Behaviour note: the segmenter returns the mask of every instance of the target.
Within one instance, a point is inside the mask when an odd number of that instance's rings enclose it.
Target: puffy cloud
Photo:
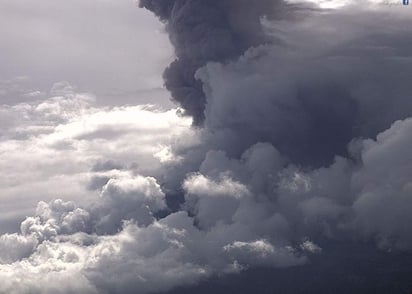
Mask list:
[[[228,252],[232,255],[236,262],[241,265],[245,263],[247,264],[262,265],[270,265],[274,263],[280,266],[291,266],[304,264],[306,262],[305,258],[296,258],[293,253],[294,253],[292,248],[282,248],[279,250],[277,249],[265,240],[259,240],[252,242],[243,242],[237,241],[232,244],[224,246],[224,250]]]
[[[59,234],[73,234],[74,232],[86,231],[90,216],[88,212],[80,208],[77,208],[73,202],[65,202],[61,200],[56,200],[49,203],[41,202],[38,204],[35,217],[30,217],[23,221],[21,225],[21,230],[23,235],[29,235],[34,234],[38,240],[47,240],[57,236]]]
[[[363,145],[363,151],[361,155],[363,167],[353,175],[353,184],[359,195],[353,206],[356,213],[355,226],[368,236],[376,238],[382,247],[388,247],[411,248],[412,242],[409,225],[411,221],[412,197],[412,180],[410,176],[412,171],[412,141],[410,136],[412,129],[412,119],[395,122],[390,129],[378,135],[376,140],[364,140]]]
[[[161,164],[157,153],[170,145],[191,140],[193,132],[190,128],[190,120],[179,116],[178,109],[160,110],[148,105],[139,106],[97,107],[93,94],[85,93],[78,93],[76,89],[65,81],[55,84],[49,92],[44,93],[45,97],[34,102],[0,106],[1,119],[4,123],[0,135],[0,156],[1,189],[0,209],[2,213],[0,223],[16,223],[25,215],[31,215],[36,203],[41,199],[48,201],[57,197],[73,200],[85,204],[98,195],[94,188],[98,189],[107,183],[107,174],[112,170],[138,171],[145,174],[155,174]],[[103,165],[108,162],[112,163],[110,168],[108,163],[104,170],[93,170],[93,166]],[[14,229],[2,228],[1,230],[11,231]],[[172,153],[169,160],[173,159]]]
[[[202,175],[193,175],[184,182],[183,186],[187,193],[186,200],[186,205],[193,208],[189,208],[196,216],[200,227],[205,228],[209,228],[213,226],[218,222],[229,223],[233,222],[232,218],[239,206],[242,197],[246,197],[250,194],[246,187],[240,183],[232,181],[230,178],[224,178],[218,182],[211,181]]]
[[[98,216],[97,225],[98,231],[107,232],[116,232],[121,226],[122,222],[126,220],[132,220],[137,221],[139,225],[147,225],[152,222],[156,213],[167,208],[165,200],[165,196],[154,178],[136,177],[128,177],[124,176],[110,179],[103,187],[101,194],[101,200],[95,209]]]
[[[113,172],[109,181],[101,189],[101,196],[89,207],[81,208],[70,202],[56,200],[49,203],[39,202],[35,216],[26,218],[21,224],[21,234],[3,235],[0,243],[6,250],[1,257],[0,278],[7,278],[8,282],[0,286],[0,292],[33,293],[52,293],[57,286],[59,293],[71,293],[77,291],[88,293],[134,293],[137,288],[139,293],[149,293],[168,290],[179,285],[189,285],[215,274],[242,270],[250,266],[263,265],[278,267],[297,265],[305,262],[305,256],[298,251],[300,244],[293,244],[279,236],[271,236],[271,241],[262,239],[270,226],[277,233],[284,224],[280,216],[267,216],[267,221],[259,211],[264,206],[254,202],[247,187],[225,175],[218,182],[199,174],[189,176],[184,184],[188,199],[193,196],[194,212],[194,217],[183,211],[172,213],[158,220],[155,213],[166,208],[164,194],[154,178]],[[34,284],[34,280],[45,286],[41,288]],[[11,242],[19,242],[11,251]],[[256,213],[254,217],[248,214],[250,209]],[[218,213],[219,205],[223,212]],[[72,285],[74,278],[77,285]]]
[[[33,237],[27,238],[23,236],[16,234],[5,234],[0,236],[0,247],[1,251],[0,258],[0,264],[6,264],[14,262],[30,256],[37,244],[37,240]]]

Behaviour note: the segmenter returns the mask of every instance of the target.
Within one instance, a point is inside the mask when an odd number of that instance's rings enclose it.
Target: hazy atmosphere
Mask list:
[[[412,293],[412,5],[406,0],[139,0],[0,0],[0,294],[10,294],[199,294],[224,293],[257,294]]]

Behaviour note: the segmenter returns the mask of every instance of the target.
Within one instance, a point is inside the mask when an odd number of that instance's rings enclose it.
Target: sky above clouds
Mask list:
[[[394,1],[319,1],[243,0],[96,0],[52,1],[2,0],[0,10],[0,293],[24,294],[87,293],[112,294],[187,293],[317,293],[401,293],[411,290],[412,230],[412,87],[408,77],[412,76],[411,9]]]
[[[116,105],[136,102],[136,97],[149,96],[154,99],[161,95],[163,99],[155,100],[159,104],[168,100],[160,89],[163,83],[159,74],[174,55],[161,25],[154,17],[144,10],[138,9],[135,1],[131,0],[109,1],[105,0],[69,1],[46,1],[6,0],[1,2],[0,23],[0,61],[1,65],[0,76],[2,83],[9,81],[11,87],[24,87],[28,89],[47,91],[55,82],[67,81],[83,91],[90,91],[98,95],[98,103]],[[17,99],[24,100],[20,93],[14,93],[16,97],[1,96],[1,101],[12,103]],[[148,103],[143,97],[141,103]],[[20,77],[26,78],[23,82]]]

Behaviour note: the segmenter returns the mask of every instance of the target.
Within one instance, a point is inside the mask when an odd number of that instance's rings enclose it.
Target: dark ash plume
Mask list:
[[[162,21],[166,22],[171,41],[175,49],[176,59],[164,72],[165,85],[171,93],[173,98],[177,101],[187,114],[193,117],[194,125],[201,125],[204,120],[204,111],[206,101],[201,82],[195,79],[195,72],[209,61],[224,62],[239,56],[251,47],[267,42],[261,26],[261,17],[278,15],[283,5],[282,1],[266,0],[252,1],[238,0],[140,0],[140,6],[153,11]]]
[[[292,96],[286,97],[272,88],[266,93],[259,93],[263,97],[245,96],[246,90],[236,94],[237,98],[231,104],[240,109],[252,109],[256,111],[237,115],[235,111],[228,110],[223,117],[216,117],[209,109],[228,97],[216,97],[212,100],[208,91],[208,81],[197,72],[208,63],[216,62],[223,64],[234,62],[249,49],[279,40],[276,36],[268,36],[262,24],[263,17],[283,20],[292,6],[280,0],[261,0],[257,1],[237,0],[140,0],[140,6],[151,10],[164,22],[175,50],[176,58],[163,73],[166,87],[171,93],[173,98],[184,109],[186,114],[192,116],[194,125],[202,125],[213,132],[228,131],[230,140],[225,140],[226,149],[219,141],[216,148],[223,149],[231,156],[238,157],[248,148],[257,142],[269,142],[295,163],[306,165],[318,166],[330,163],[336,154],[345,155],[346,146],[352,138],[358,135],[353,127],[357,122],[357,106],[350,92],[340,89],[340,85],[331,85],[323,81],[308,86],[306,81],[296,81],[296,93]],[[268,60],[272,67],[282,69],[289,66],[282,61]],[[250,86],[252,92],[258,93],[263,86],[257,83]],[[265,78],[275,87],[277,82],[274,76]],[[253,69],[246,69],[253,74]]]
[[[408,44],[398,44],[398,36],[388,39],[384,33],[378,36],[362,33],[368,37],[347,43],[338,40],[335,35],[325,36],[320,41],[338,42],[339,46],[331,44],[317,45],[316,40],[320,35],[312,36],[310,25],[329,26],[328,20],[324,24],[310,23],[307,29],[291,20],[304,6],[309,15],[312,11],[305,6],[292,5],[280,0],[140,0],[140,6],[149,9],[164,21],[176,54],[176,59],[164,72],[165,85],[174,98],[193,119],[194,125],[203,126],[213,134],[207,145],[212,148],[224,150],[229,156],[237,158],[246,150],[258,142],[269,142],[293,163],[305,166],[320,167],[332,163],[335,155],[348,156],[347,146],[354,137],[373,137],[386,128],[395,120],[409,117],[412,107],[408,104],[396,111],[392,106],[405,100],[407,91],[388,93],[392,98],[392,102],[385,99],[383,94],[390,89],[400,89],[406,86],[392,76],[405,71],[395,60],[391,65],[402,69],[391,70],[391,76],[378,65],[384,63],[386,52],[378,52],[379,45],[404,49]],[[380,88],[375,94],[361,93],[368,83]],[[371,105],[383,104],[372,114]],[[271,28],[265,27],[265,16],[269,21]],[[365,97],[373,96],[374,101],[365,101]],[[319,14],[318,19],[328,19]],[[310,52],[320,52],[318,57]],[[293,44],[294,40],[299,40],[300,44]],[[374,79],[383,80],[378,84]]]

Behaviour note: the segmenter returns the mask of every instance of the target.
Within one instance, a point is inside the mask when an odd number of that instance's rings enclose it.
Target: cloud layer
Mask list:
[[[412,142],[409,135],[412,129],[411,119],[397,122],[388,130],[380,134],[376,140],[359,141],[362,165],[355,166],[350,160],[339,158],[329,167],[305,172],[295,166],[282,167],[282,158],[270,144],[257,144],[245,153],[240,160],[229,159],[224,153],[215,151],[209,152],[198,173],[189,175],[183,183],[185,194],[185,209],[158,219],[158,213],[166,208],[165,194],[154,178],[126,174],[112,174],[110,179],[101,189],[100,195],[91,206],[82,208],[73,203],[60,200],[38,203],[35,215],[22,222],[20,234],[6,234],[1,236],[0,275],[3,281],[0,290],[5,293],[73,293],[148,293],[167,290],[180,285],[189,285],[217,273],[233,273],[255,266],[287,267],[303,265],[313,255],[322,255],[322,245],[312,241],[327,239],[337,240],[347,236],[371,239],[382,249],[409,250],[412,245],[408,225],[411,220],[410,181],[410,163],[393,156],[394,153],[408,156]]]
[[[167,147],[173,142],[185,141],[179,137],[193,132],[189,129],[190,120],[177,116],[177,110],[158,110],[151,105],[110,107],[96,107],[94,95],[86,93],[78,93],[69,83],[64,82],[55,84],[49,92],[37,98],[35,102],[0,106],[2,126],[0,133],[0,143],[1,197],[2,230],[9,231],[6,224],[31,214],[39,199],[49,201],[57,197],[79,201],[83,205],[98,194],[94,191],[104,185],[110,178],[110,173],[125,170],[153,173],[162,161],[174,160]]]

